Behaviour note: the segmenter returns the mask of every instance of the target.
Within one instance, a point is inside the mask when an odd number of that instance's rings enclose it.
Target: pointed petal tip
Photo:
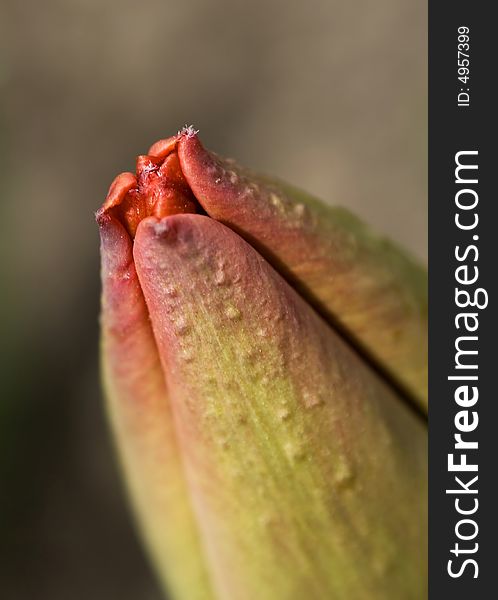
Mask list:
[[[132,172],[124,172],[115,177],[109,188],[106,198],[102,206],[96,214],[103,213],[116,206],[120,205],[130,190],[137,186],[137,178]]]
[[[159,240],[164,243],[172,243],[176,237],[175,215],[171,215],[163,218],[151,217],[143,220],[139,225],[135,240],[135,244],[139,245],[143,243]]]
[[[178,142],[178,135],[162,139],[159,140],[150,146],[147,153],[149,156],[153,156],[159,158],[165,158],[169,154],[175,149]]]
[[[122,224],[113,213],[102,207],[95,213],[95,218],[99,228],[99,233],[102,241],[110,240],[111,237],[120,237],[126,233]]]
[[[108,221],[110,217],[108,215],[103,207],[100,207],[94,214],[95,219],[96,223],[100,226],[104,226]]]
[[[179,129],[176,135],[167,138],[161,139],[151,145],[147,153],[149,156],[153,156],[159,158],[164,158],[169,154],[174,151],[179,141],[184,138],[189,139],[196,138],[199,132],[194,126],[185,124],[181,129]]]
[[[198,136],[199,131],[194,129],[192,126],[185,126],[182,130],[178,132],[178,140],[179,154],[182,154],[182,149],[184,155],[192,153],[199,152],[207,153]]]
[[[215,227],[220,225],[207,216],[193,213],[178,213],[160,218],[153,216],[143,219],[139,224],[135,238],[135,245],[139,246],[147,241],[158,240],[168,243],[173,243],[178,237],[179,233],[185,233],[199,222],[203,222],[207,228],[211,225]]]
[[[178,154],[183,174],[198,202],[211,218],[223,220],[224,210],[230,211],[237,205],[237,201],[244,190],[232,164],[227,163],[205,148],[197,135],[184,135],[179,139],[178,148]]]
[[[132,254],[132,241],[128,233],[118,218],[102,209],[96,212],[96,219],[99,227],[101,255],[102,273],[108,275],[121,270],[127,270],[133,259]]]

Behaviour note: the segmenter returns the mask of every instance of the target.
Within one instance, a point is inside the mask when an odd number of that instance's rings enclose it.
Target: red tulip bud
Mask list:
[[[203,149],[192,129],[153,145],[149,155],[138,158],[137,175],[123,174],[116,179],[97,217],[101,229],[103,294],[102,303],[103,368],[111,419],[127,482],[144,537],[163,581],[177,599],[282,600],[301,598],[351,600],[419,599],[425,595],[426,545],[426,429],[421,421],[343,336],[361,340],[380,361],[389,359],[386,342],[398,337],[404,360],[388,364],[390,371],[409,383],[410,336],[419,317],[413,280],[404,281],[409,262],[375,240],[351,217],[304,200],[295,203],[294,195],[226,165]],[[395,334],[382,331],[389,323],[383,300],[394,317]],[[320,317],[309,301],[327,307]],[[341,321],[341,336],[331,324]],[[375,331],[382,349],[376,353]],[[333,288],[341,300],[334,304]]]

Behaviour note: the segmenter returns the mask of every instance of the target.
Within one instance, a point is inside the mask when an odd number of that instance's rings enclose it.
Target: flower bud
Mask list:
[[[122,174],[116,179],[98,216],[102,243],[102,362],[110,416],[127,484],[145,540],[163,583],[177,600],[285,600],[297,598],[351,600],[420,599],[426,594],[426,543],[427,431],[422,421],[349,342],[362,336],[376,351],[375,332],[379,334],[379,359],[388,361],[385,331],[389,309],[407,361],[409,332],[420,314],[406,261],[371,238],[352,218],[314,204],[295,204],[277,188],[224,166],[201,147],[191,129],[153,145],[148,156],[138,157],[137,174]],[[407,382],[401,361],[389,367]],[[412,313],[395,304],[414,301]],[[344,311],[339,332],[332,324],[339,321],[335,311]],[[316,312],[316,298],[327,311]],[[332,306],[334,288],[340,301]]]

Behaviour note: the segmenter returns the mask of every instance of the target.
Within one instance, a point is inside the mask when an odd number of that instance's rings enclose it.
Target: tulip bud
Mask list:
[[[426,502],[427,468],[426,427],[394,391],[253,247],[228,226],[200,213],[199,200],[209,215],[212,207],[206,199],[213,179],[236,206],[231,213],[242,212],[250,223],[258,204],[242,203],[234,192],[235,178],[213,165],[211,155],[202,155],[192,130],[152,146],[151,156],[139,159],[137,178],[129,173],[118,177],[97,217],[101,228],[103,296],[102,317],[104,371],[111,419],[136,514],[161,577],[176,599],[281,600],[300,598],[350,600],[420,599],[426,592]],[[295,243],[304,251],[311,238],[306,228],[293,231]],[[295,267],[282,264],[282,255],[274,262],[287,274]],[[254,245],[261,249],[262,234],[257,230]],[[246,180],[240,193],[259,183]],[[206,187],[202,188],[200,166],[205,168]],[[226,207],[223,193],[216,194],[216,202]]]

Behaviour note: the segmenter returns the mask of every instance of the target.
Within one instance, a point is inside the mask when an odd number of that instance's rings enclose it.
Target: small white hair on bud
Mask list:
[[[198,134],[200,130],[196,130],[193,125],[189,125],[185,124],[182,129],[178,131],[178,135],[183,135],[187,137],[187,138],[191,138]]]

